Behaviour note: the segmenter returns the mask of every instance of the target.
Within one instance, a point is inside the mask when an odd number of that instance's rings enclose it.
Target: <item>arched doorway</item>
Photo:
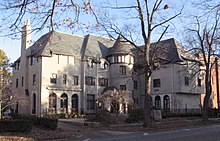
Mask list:
[[[74,113],[78,113],[78,96],[79,95],[76,94],[72,95],[72,107],[70,108],[72,108],[71,112]]]
[[[166,110],[170,110],[170,97],[167,95],[165,95],[164,98],[164,109]]]
[[[64,113],[68,113],[68,97],[66,93],[63,93],[61,96],[60,100],[60,104],[61,112]]]
[[[155,99],[155,109],[161,109],[161,100],[160,96],[156,96]]]
[[[49,113],[57,113],[57,97],[55,93],[53,93],[49,95]]]
[[[32,114],[36,114],[36,94],[34,93],[32,97]]]

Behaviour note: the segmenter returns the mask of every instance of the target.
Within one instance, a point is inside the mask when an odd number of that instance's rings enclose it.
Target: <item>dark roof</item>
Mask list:
[[[103,37],[89,34],[90,35],[86,35],[84,41],[81,52],[82,58],[83,59],[85,57],[103,57],[107,56],[108,50],[108,48],[112,46],[114,43],[114,41],[108,38]]]
[[[164,60],[162,61],[168,63],[173,62],[181,62],[188,59],[190,60],[195,59],[197,58],[183,46],[176,40],[174,38],[170,38],[170,39],[163,40],[158,43],[152,43],[150,47],[150,59],[154,57],[154,59]],[[145,57],[143,57],[143,52],[142,55],[137,58],[139,62],[140,63],[144,61]],[[138,54],[141,52],[137,50],[136,54]],[[143,47],[145,46],[140,46],[141,49],[145,48]]]
[[[109,53],[108,55],[121,54],[130,54],[128,53],[132,54],[131,49],[134,48],[130,43],[126,41],[123,37],[119,35],[113,46],[113,47],[110,48]]]
[[[177,41],[173,38],[165,40],[159,42],[158,44],[156,43],[152,43],[151,46],[151,54],[154,53],[155,53],[155,57],[158,59],[164,60],[170,62],[178,62],[183,61],[183,58],[181,56],[181,49],[184,47],[179,45],[181,44],[177,44]]]
[[[59,32],[55,31],[52,31],[42,36],[29,48],[28,49],[28,56],[51,56],[52,53],[58,54],[75,55],[79,54],[83,43],[84,37],[80,36],[73,35]]]

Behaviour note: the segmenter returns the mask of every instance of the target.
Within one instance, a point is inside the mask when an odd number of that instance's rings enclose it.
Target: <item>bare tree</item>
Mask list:
[[[51,30],[56,29],[60,27],[64,28],[65,27],[71,30],[72,30],[79,27],[80,21],[79,23],[80,12],[88,13],[90,12],[92,7],[91,6],[90,0],[86,1],[86,0],[80,3],[78,3],[73,0],[54,0],[50,1],[44,0],[2,0],[0,3],[1,14],[2,16],[1,22],[1,26],[0,28],[3,35],[11,36],[15,38],[18,36],[16,34],[20,33],[21,27],[23,26],[23,22],[30,18],[33,27],[33,31],[40,31],[44,29],[44,28],[48,28]]]
[[[174,13],[170,13],[166,11],[169,10],[169,4],[165,3],[165,0],[156,0],[152,2],[145,0],[144,1],[140,0],[135,0],[137,1],[132,1],[134,5],[126,5],[128,3],[123,3],[127,6],[120,6],[116,4],[116,7],[110,6],[106,8],[118,10],[126,10],[125,13],[127,13],[127,18],[126,15],[122,15],[128,19],[136,20],[136,25],[129,25],[131,26],[124,25],[121,29],[114,18],[110,18],[109,14],[104,13],[104,18],[101,19],[99,16],[96,17],[98,22],[107,32],[110,37],[114,37],[115,34],[120,35],[128,42],[144,54],[144,60],[142,68],[144,68],[145,78],[145,89],[144,112],[144,116],[145,114],[143,126],[148,128],[150,125],[150,113],[152,104],[150,96],[150,92],[151,76],[154,66],[155,61],[154,54],[150,54],[150,46],[153,35],[157,35],[152,32],[160,31],[159,38],[158,36],[157,42],[159,42],[166,33],[169,26],[169,22],[177,17],[181,14],[181,8],[180,12]],[[144,45],[141,47],[137,44],[136,39],[138,34],[141,35],[140,39]],[[157,44],[152,48],[156,48],[152,50],[156,50]],[[136,29],[141,29],[137,32]],[[124,28],[127,32],[123,31]],[[136,34],[134,36],[134,33],[138,33]]]
[[[214,65],[218,59],[220,55],[219,54],[220,49],[219,46],[219,24],[220,16],[219,9],[215,7],[215,8],[203,13],[202,16],[194,16],[194,21],[192,24],[193,27],[189,27],[187,31],[188,31],[189,34],[187,34],[188,38],[187,39],[188,43],[201,60],[204,67],[205,83],[205,95],[203,103],[202,116],[203,114],[203,120],[208,120],[208,105],[211,93],[212,93],[211,76],[212,78],[212,70],[214,67]]]

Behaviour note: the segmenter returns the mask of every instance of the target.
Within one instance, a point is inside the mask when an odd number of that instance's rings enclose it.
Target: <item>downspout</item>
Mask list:
[[[219,80],[218,67],[218,59],[216,56],[215,60],[215,64],[216,76],[216,84],[217,98],[217,107],[219,110],[220,106],[219,95]]]

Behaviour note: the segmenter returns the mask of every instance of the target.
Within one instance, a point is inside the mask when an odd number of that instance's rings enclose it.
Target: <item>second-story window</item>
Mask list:
[[[103,86],[106,87],[108,86],[108,79],[106,78],[99,78],[99,86]]]
[[[185,78],[184,82],[185,80],[185,86],[189,86],[189,77],[185,77],[184,80]]]
[[[119,70],[119,74],[122,75],[126,75],[126,66],[120,66]]]
[[[53,73],[52,72],[50,79],[50,83],[56,84],[57,82],[57,74]]]
[[[153,79],[153,86],[154,88],[159,87],[161,86],[160,79]]]
[[[36,74],[33,74],[33,85],[36,85]]]
[[[66,84],[67,82],[67,75],[65,74],[63,74],[63,84]]]
[[[73,76],[73,79],[72,84],[74,85],[78,85],[78,76]]]
[[[88,85],[94,86],[95,84],[95,77],[86,76],[85,79],[85,84]]]

